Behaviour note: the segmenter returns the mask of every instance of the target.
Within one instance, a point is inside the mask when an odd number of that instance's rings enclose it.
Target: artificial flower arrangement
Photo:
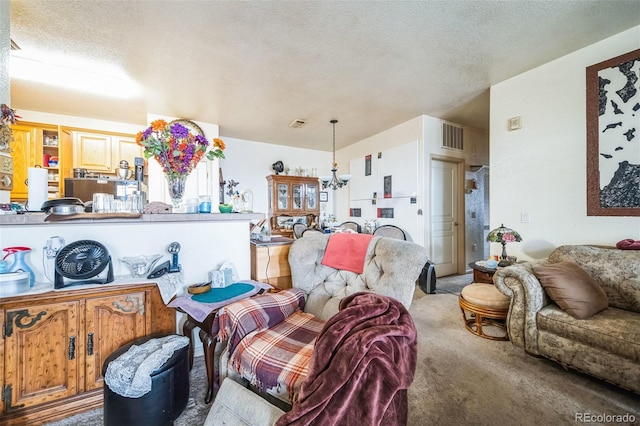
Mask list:
[[[9,148],[9,144],[13,139],[13,135],[10,124],[14,124],[18,121],[17,119],[21,117],[16,114],[15,110],[11,108],[5,104],[0,104],[0,111],[1,114],[0,119],[0,150],[5,150]]]
[[[159,119],[152,122],[146,130],[137,134],[136,143],[144,148],[144,158],[154,157],[161,166],[163,171],[166,175],[189,175],[203,157],[212,160],[216,158],[224,158],[225,143],[219,138],[213,139],[213,147],[208,150],[209,142],[204,136],[191,133],[188,128],[177,122],[168,123],[164,120]]]

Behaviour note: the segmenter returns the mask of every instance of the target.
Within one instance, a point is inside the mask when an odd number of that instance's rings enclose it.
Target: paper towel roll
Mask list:
[[[42,168],[30,167],[28,170],[28,201],[26,207],[27,211],[40,211],[42,205],[48,198],[48,186],[47,182],[48,174],[47,170]]]

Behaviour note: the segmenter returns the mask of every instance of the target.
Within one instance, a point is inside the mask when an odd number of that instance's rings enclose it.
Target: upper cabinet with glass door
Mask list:
[[[277,201],[274,206],[274,211],[289,211],[290,209],[289,203],[291,196],[291,191],[289,183],[277,183],[275,186],[276,191],[275,198]]]
[[[319,189],[317,181],[306,184],[306,209],[310,211],[314,211],[319,209],[318,202],[318,193]]]

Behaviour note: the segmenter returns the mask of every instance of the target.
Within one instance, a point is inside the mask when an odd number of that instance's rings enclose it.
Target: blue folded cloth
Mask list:
[[[255,288],[253,285],[244,283],[235,283],[226,287],[218,288],[212,288],[204,293],[194,294],[191,299],[203,303],[214,303],[229,299],[243,294],[249,292]]]

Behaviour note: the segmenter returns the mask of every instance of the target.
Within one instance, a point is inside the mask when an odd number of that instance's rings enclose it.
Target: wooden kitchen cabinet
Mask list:
[[[137,338],[158,333],[176,333],[175,311],[165,306],[155,284],[145,283],[68,290],[31,295],[4,298],[0,303],[0,315],[3,322],[4,338],[0,346],[0,377],[2,381],[2,393],[0,425],[38,425],[102,406],[102,366],[107,356],[123,345]]]
[[[317,177],[307,177],[283,175],[270,175],[266,177],[268,184],[268,215],[272,234],[288,236],[292,236],[292,225],[296,222],[303,222],[308,226],[316,226],[319,213],[319,182]]]
[[[113,161],[115,164],[114,168],[118,167],[120,160],[126,160],[133,174],[135,157],[140,157],[144,159],[143,148],[137,144],[135,136],[114,136],[113,141]]]
[[[115,167],[112,162],[112,144],[110,135],[73,131],[73,168],[84,168],[91,171],[103,172],[108,173],[112,172]]]
[[[142,147],[138,146],[135,140],[135,136],[109,133],[101,133],[85,131],[73,131],[73,167],[87,169],[88,171],[115,174],[115,169],[119,167],[119,163],[122,159],[127,161],[133,173],[134,161],[134,157],[143,157],[143,151]]]
[[[33,127],[24,125],[11,125],[14,140],[10,142],[11,155],[13,159],[13,188],[10,194],[11,200],[28,200],[28,195],[27,179],[28,175],[28,168],[35,164],[35,130]]]
[[[68,155],[65,149],[59,143],[59,130],[57,126],[38,124],[34,123],[23,122],[12,126],[14,140],[10,143],[14,165],[14,185],[10,195],[12,200],[28,200],[27,180],[29,167],[42,167],[48,171],[48,198],[59,198],[62,194],[60,182],[62,178]],[[50,159],[58,159],[55,164],[45,163],[45,155]]]

